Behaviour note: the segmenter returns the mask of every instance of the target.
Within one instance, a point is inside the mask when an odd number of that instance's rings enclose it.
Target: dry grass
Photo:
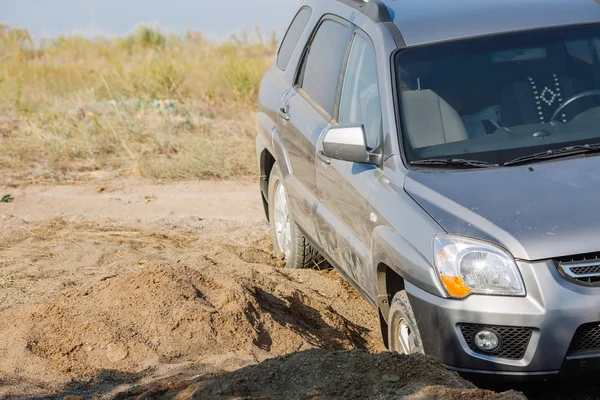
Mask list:
[[[155,28],[143,26],[127,37],[114,39],[69,37],[47,40],[35,47],[27,31],[0,26],[0,174],[12,174],[33,181],[65,181],[81,179],[92,171],[107,170],[159,179],[224,178],[254,174],[256,166],[253,144],[255,133],[254,115],[258,86],[275,50],[275,40],[232,39],[224,42],[214,42],[193,31],[184,36],[165,35]]]

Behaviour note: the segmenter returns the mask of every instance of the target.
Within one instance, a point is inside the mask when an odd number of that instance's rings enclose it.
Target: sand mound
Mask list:
[[[51,291],[47,281],[28,283],[18,275],[13,289],[29,290],[38,296],[36,302],[12,306],[0,312],[0,353],[7,355],[0,363],[0,377],[10,382],[26,381],[40,387],[59,389],[73,381],[96,382],[109,371],[113,379],[120,374],[124,379],[156,373],[162,366],[184,365],[212,373],[229,371],[273,357],[316,348],[328,350],[365,349],[377,351],[383,349],[378,337],[376,313],[333,271],[286,271],[271,254],[269,241],[263,233],[256,235],[250,230],[242,238],[233,225],[204,222],[190,230],[171,230],[168,235],[156,231],[85,222],[54,220],[4,234],[11,239],[12,252],[29,261],[54,270],[63,263],[70,265],[60,278],[71,283],[61,286],[58,294],[40,295],[43,290]],[[43,248],[51,242],[53,251],[46,255]],[[85,271],[93,271],[92,278],[85,276]]]
[[[441,364],[426,356],[405,356],[388,353],[374,354],[358,350],[330,353],[320,350],[311,350],[271,360],[211,379],[190,384],[170,382],[135,389],[117,396],[121,399],[140,398],[164,398],[176,396],[180,398],[209,399],[350,399],[434,399],[471,400],[500,399],[509,400],[526,399],[521,394],[509,392],[502,394],[477,389],[474,385],[462,379],[456,374],[445,369]]]
[[[159,363],[195,360],[200,356],[210,357],[242,352],[263,360],[270,355],[280,355],[316,347],[332,350],[367,347],[366,329],[352,323],[315,295],[275,281],[269,276],[261,276],[250,270],[237,274],[225,273],[216,280],[219,268],[206,262],[194,269],[184,266],[158,265],[149,267],[142,272],[109,279],[49,303],[36,306],[24,314],[21,309],[21,327],[26,329],[27,348],[37,356],[51,361],[55,368],[80,380],[96,370],[113,369],[125,372],[139,372]]]

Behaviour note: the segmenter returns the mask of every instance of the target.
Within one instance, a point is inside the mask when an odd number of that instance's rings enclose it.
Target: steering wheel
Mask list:
[[[600,90],[591,90],[593,91],[588,91],[580,93],[572,97],[559,106],[555,112],[549,122],[555,122],[557,118],[562,112],[563,110],[571,104],[583,98],[587,97],[596,96],[600,96]]]

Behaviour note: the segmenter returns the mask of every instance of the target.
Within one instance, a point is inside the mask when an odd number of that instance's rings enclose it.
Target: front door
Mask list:
[[[375,215],[371,213],[369,201],[370,190],[382,172],[377,166],[334,160],[327,162],[317,159],[317,183],[319,196],[321,203],[317,208],[316,219],[320,237],[320,241],[324,251],[332,261],[360,286],[367,291],[371,285],[367,280],[366,272],[371,262],[371,236],[376,223]],[[351,125],[362,124],[365,129],[369,149],[380,148],[382,133],[382,124],[380,100],[377,82],[377,67],[374,50],[370,40],[364,33],[358,31],[354,34],[344,76],[336,120],[341,125]]]

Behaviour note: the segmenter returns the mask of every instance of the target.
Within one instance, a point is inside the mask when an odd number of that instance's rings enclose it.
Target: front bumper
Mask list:
[[[600,321],[600,288],[584,287],[568,281],[559,274],[553,261],[533,263],[518,262],[527,290],[527,297],[471,296],[463,300],[454,300],[438,297],[407,283],[406,287],[417,322],[426,354],[435,357],[450,368],[463,372],[497,374],[517,377],[522,376],[544,376],[561,375],[572,377],[592,369],[600,368],[600,349],[582,354],[567,354],[576,329],[583,324]],[[475,324],[499,326],[532,328],[532,335],[522,359],[513,360],[490,356],[472,351],[458,328],[458,324]]]

